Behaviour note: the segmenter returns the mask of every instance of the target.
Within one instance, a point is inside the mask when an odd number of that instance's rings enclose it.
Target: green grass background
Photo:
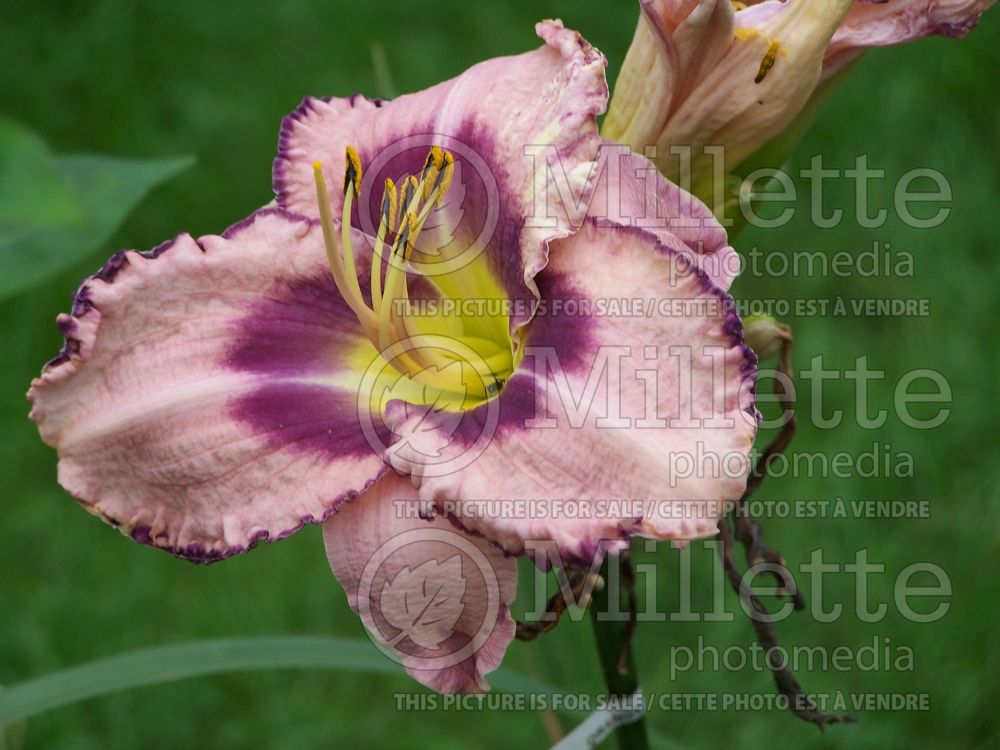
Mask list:
[[[0,467],[0,683],[10,683],[125,649],[206,637],[285,633],[363,635],[325,564],[318,528],[220,565],[201,568],[134,545],[78,508],[55,484],[55,458],[27,419],[26,385],[61,343],[53,322],[79,280],[118,247],[148,248],[182,230],[198,234],[220,231],[270,199],[270,168],[280,119],[306,94],[381,93],[368,45],[383,44],[396,93],[422,89],[488,56],[516,53],[536,45],[531,25],[542,16],[560,16],[607,53],[612,81],[631,37],[637,9],[625,1],[475,3],[456,0],[375,3],[293,0],[278,3],[112,0],[0,3],[0,111],[33,127],[59,151],[151,157],[194,153],[198,165],[153,194],[100,253],[37,290],[0,304]],[[804,190],[797,219],[783,229],[745,232],[737,245],[774,251],[862,249],[882,240],[915,255],[913,278],[744,278],[734,288],[745,297],[929,297],[932,314],[926,318],[794,318],[798,364],[819,353],[828,367],[848,368],[863,354],[888,377],[871,388],[873,405],[889,407],[895,382],[909,369],[929,367],[944,372],[954,392],[951,417],[939,430],[912,431],[893,416],[876,432],[850,424],[829,432],[805,424],[794,444],[802,451],[861,452],[877,441],[914,455],[913,479],[783,479],[767,483],[762,498],[930,498],[931,519],[781,519],[767,523],[769,537],[794,565],[820,546],[828,560],[847,562],[862,548],[888,571],[873,587],[872,599],[891,605],[885,621],[868,625],[849,615],[829,625],[796,616],[781,626],[784,643],[861,646],[884,636],[915,651],[913,672],[803,673],[800,680],[813,692],[930,692],[929,713],[862,713],[859,725],[819,732],[781,712],[651,712],[651,726],[681,747],[761,746],[776,739],[799,748],[993,747],[998,737],[997,571],[1000,558],[996,302],[1000,263],[995,241],[998,197],[996,88],[1000,24],[993,12],[964,43],[935,39],[866,56],[795,154],[799,165],[821,151],[828,165],[847,169],[861,152],[892,178],[918,165],[945,173],[955,191],[952,216],[937,230],[914,230],[895,219],[871,231],[853,221],[853,194],[845,183],[828,188],[827,205],[844,207],[846,220],[837,230],[817,230],[808,222]],[[231,675],[139,690],[58,710],[31,720],[28,748],[107,749],[201,746],[217,750],[252,747],[547,747],[543,718],[531,713],[397,713],[391,693],[414,689],[407,678],[287,671]],[[690,672],[671,681],[665,666],[671,644],[747,644],[753,633],[739,616],[733,623],[652,623],[641,628],[636,641],[646,692],[772,692],[767,673]],[[596,691],[600,686],[589,623],[563,623],[553,636],[511,647],[505,665],[573,690]],[[934,625],[909,624],[892,606],[892,582],[901,568],[921,559],[944,567],[955,588],[950,614]],[[640,559],[659,565],[663,603],[675,601],[676,552],[665,548]],[[708,609],[711,557],[695,554],[696,605]],[[853,385],[844,381],[827,388],[827,407],[854,411]],[[842,575],[827,583],[829,601],[854,602],[854,580]],[[873,189],[872,206],[892,200],[889,186]]]

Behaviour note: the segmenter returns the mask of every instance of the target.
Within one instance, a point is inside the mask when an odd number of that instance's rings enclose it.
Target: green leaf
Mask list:
[[[84,218],[83,211],[57,169],[54,158],[45,142],[29,130],[9,119],[0,117],[0,236],[53,225],[63,226],[81,223]]]
[[[0,230],[0,300],[30,288],[72,265],[107,241],[118,226],[149,191],[191,165],[194,160],[188,157],[153,160],[141,160],[85,155],[55,157],[54,165],[64,184],[82,211],[83,219],[65,226],[55,225],[29,229]]]
[[[386,673],[401,673],[401,668],[383,655],[367,641],[324,637],[279,636],[270,637],[198,641],[139,650],[88,663],[11,686],[0,693],[0,726],[46,711],[91,698],[138,687],[233,671],[284,668],[338,669]]]
[[[0,750],[19,750],[23,747],[27,731],[27,723],[24,719],[6,724],[0,723]],[[0,695],[3,695],[3,687],[0,685]]]
[[[60,707],[129,689],[230,672],[272,669],[336,669],[398,675],[403,674],[402,667],[387,658],[366,640],[310,636],[276,636],[264,637],[205,640],[138,650],[91,662],[0,689],[0,750],[12,750],[22,745],[27,718]],[[502,668],[490,673],[490,683],[503,692],[555,696],[566,692],[522,674]],[[679,746],[661,735],[651,732],[652,746],[664,750],[678,750]],[[566,708],[573,703],[561,702],[557,710],[565,714],[577,714],[583,711]]]
[[[207,640],[138,650],[81,665],[10,686],[0,693],[0,727],[48,710],[104,695],[138,687],[227,672],[281,668],[336,669],[402,675],[402,668],[365,640],[304,636],[277,636],[252,638]],[[512,692],[555,694],[562,692],[531,678],[500,668],[491,674],[491,681],[497,689]]]

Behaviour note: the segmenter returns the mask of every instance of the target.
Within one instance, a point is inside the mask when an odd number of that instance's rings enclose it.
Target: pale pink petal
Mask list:
[[[532,278],[545,264],[549,239],[566,236],[583,218],[584,199],[593,179],[591,167],[600,146],[595,117],[604,111],[607,100],[604,57],[575,32],[565,29],[559,21],[546,21],[535,29],[546,45],[526,54],[489,60],[474,66],[458,77],[421,92],[386,101],[367,99],[359,95],[346,99],[307,98],[283,123],[274,171],[274,187],[279,205],[306,216],[317,216],[312,162],[322,161],[329,185],[342,185],[345,148],[355,146],[364,168],[360,200],[353,211],[352,224],[371,235],[376,233],[384,178],[398,180],[405,174],[419,174],[430,146],[438,145],[453,153],[458,168],[449,199],[456,226],[449,226],[449,239],[463,248],[449,253],[485,254],[494,276],[502,282],[510,298],[527,301],[529,312],[536,295]],[[519,327],[531,314],[515,313],[510,328]],[[342,196],[332,195],[335,214],[341,211]],[[556,181],[546,177],[546,167],[556,174]]]
[[[516,631],[507,607],[516,595],[516,563],[482,538],[475,538],[455,528],[441,517],[429,521],[418,517],[419,497],[408,480],[390,472],[362,496],[341,506],[324,524],[324,538],[331,569],[346,591],[350,606],[361,616],[377,645],[405,666],[414,679],[442,693],[487,691],[486,675],[498,666]]]
[[[599,160],[599,178],[588,213],[599,225],[612,224],[643,229],[652,233],[666,246],[686,256],[711,279],[714,285],[726,292],[740,272],[741,262],[738,254],[728,243],[727,234],[710,209],[696,197],[667,180],[651,161],[632,152],[627,146],[606,141]]]
[[[554,243],[549,266],[537,278],[545,303],[527,329],[525,358],[498,398],[457,418],[398,406],[388,412],[397,440],[388,453],[393,466],[414,476],[422,498],[466,528],[485,535],[513,553],[524,553],[528,540],[555,541],[565,561],[589,561],[600,548],[620,548],[631,533],[676,541],[714,534],[726,501],[735,501],[743,493],[757,417],[753,402],[756,357],[742,342],[741,325],[732,301],[687,259],[641,229],[587,225],[576,236]]]
[[[194,239],[186,234],[147,253],[121,252],[78,290],[71,315],[58,318],[67,346],[31,385],[32,415],[45,441],[57,449],[59,482],[90,511],[142,542],[193,560],[209,562],[288,535],[307,522],[320,522],[344,500],[362,492],[385,471],[384,463],[362,435],[356,391],[359,376],[345,369],[346,354],[366,345],[355,320],[333,287],[318,227],[309,221],[269,208],[220,235]]]

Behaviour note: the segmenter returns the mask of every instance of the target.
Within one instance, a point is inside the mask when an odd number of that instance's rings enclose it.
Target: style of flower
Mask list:
[[[77,290],[71,312],[58,318],[66,346],[31,385],[29,397],[42,438],[59,452],[58,480],[84,507],[138,541],[195,562],[214,562],[321,522],[330,566],[370,630],[395,632],[377,639],[415,678],[439,691],[481,691],[514,635],[515,556],[529,552],[532,541],[554,544],[562,563],[590,563],[599,553],[622,550],[632,535],[679,541],[714,534],[719,516],[743,491],[756,420],[753,402],[754,356],[742,343],[741,323],[727,294],[733,251],[708,209],[661,177],[649,161],[600,140],[595,122],[607,101],[603,56],[578,35],[552,20],[536,27],[546,45],[526,54],[482,62],[451,81],[393,100],[307,99],[283,122],[274,173],[275,202],[217,236],[180,236],[146,253],[120,252]],[[642,314],[601,313],[607,301],[633,301]]]

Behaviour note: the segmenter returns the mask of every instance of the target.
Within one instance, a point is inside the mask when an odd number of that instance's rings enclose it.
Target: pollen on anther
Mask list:
[[[422,178],[427,179],[433,171],[439,170],[443,166],[444,160],[444,151],[438,146],[433,146],[429,151],[425,161],[422,173]]]
[[[398,193],[395,184],[391,178],[385,179],[385,188],[383,194],[381,206],[381,218],[386,226],[386,230],[390,232],[395,231],[397,223],[399,210],[399,202]]]
[[[417,179],[414,175],[408,175],[405,180],[400,191],[402,210],[406,211],[410,210],[413,201],[419,188],[419,183]]]
[[[345,172],[344,191],[353,186],[355,194],[360,194],[360,185],[362,177],[362,169],[361,162],[356,150],[351,145],[346,146],[345,163]]]
[[[445,195],[447,193],[455,171],[455,164],[453,154],[448,151],[443,151],[443,164],[437,176],[437,186],[438,193],[437,204],[441,205]]]

